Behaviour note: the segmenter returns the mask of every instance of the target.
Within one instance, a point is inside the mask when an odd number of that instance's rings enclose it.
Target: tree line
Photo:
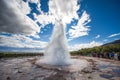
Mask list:
[[[101,46],[90,48],[85,48],[77,51],[73,51],[72,50],[71,55],[91,55],[96,52],[97,53],[101,53],[102,54],[106,52],[116,52],[114,53],[120,52],[120,44],[112,44],[108,45]]]
[[[0,58],[4,58],[15,57],[20,57],[33,56],[42,56],[44,54],[42,53],[34,53],[22,52],[0,52]]]

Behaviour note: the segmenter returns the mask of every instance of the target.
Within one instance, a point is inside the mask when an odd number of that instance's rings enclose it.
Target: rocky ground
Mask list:
[[[58,67],[53,68],[49,67],[41,66],[35,64],[36,61],[40,59],[40,57],[31,57],[15,58],[6,58],[0,59],[0,80],[120,80],[120,61],[117,61],[105,59],[100,58],[86,57],[80,57],[76,56],[78,57],[74,57],[72,58],[87,60],[87,61],[89,64],[89,65],[80,71],[81,70],[75,71],[65,70]]]

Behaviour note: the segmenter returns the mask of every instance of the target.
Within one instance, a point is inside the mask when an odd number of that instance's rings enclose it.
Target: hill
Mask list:
[[[116,40],[105,44],[102,46],[107,46],[113,44],[120,44],[120,39],[118,40]]]
[[[113,52],[120,52],[120,39],[118,40],[116,40],[109,43],[103,44],[105,45],[98,46],[91,48],[86,48],[76,51],[71,52],[72,55],[93,55],[91,54],[95,52],[98,53]]]

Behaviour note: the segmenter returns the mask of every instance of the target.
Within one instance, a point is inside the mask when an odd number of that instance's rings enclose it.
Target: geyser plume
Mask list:
[[[49,64],[58,65],[64,65],[69,64],[70,60],[70,55],[68,51],[66,42],[65,31],[65,27],[60,23],[62,22],[58,21],[55,23],[55,25],[53,33],[51,40],[51,41],[47,47],[45,51],[45,54],[44,59],[45,63]]]
[[[78,18],[76,11],[78,10],[77,1],[78,0],[50,0],[49,3],[49,11],[50,11],[49,13],[53,15],[55,18],[55,24],[51,40],[46,49],[45,48],[45,53],[43,61],[42,59],[41,62],[48,64],[57,65],[66,65],[70,64],[71,61],[69,52],[68,51],[66,38],[65,27],[66,29],[66,24],[71,22],[72,18]]]

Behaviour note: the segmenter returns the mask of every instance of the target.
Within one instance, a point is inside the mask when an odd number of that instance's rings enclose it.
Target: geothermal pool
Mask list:
[[[54,65],[49,63],[46,63],[41,60],[36,61],[36,63],[35,64],[40,67],[48,69],[53,69],[54,71],[54,69],[68,71],[69,72],[73,72],[80,71],[85,68],[89,66],[89,63],[85,60],[81,59],[83,60],[79,59],[71,59],[70,62],[71,60],[70,64],[65,65],[67,64],[62,65],[64,64],[60,65],[62,64],[59,65],[59,64],[56,65],[55,63]]]

